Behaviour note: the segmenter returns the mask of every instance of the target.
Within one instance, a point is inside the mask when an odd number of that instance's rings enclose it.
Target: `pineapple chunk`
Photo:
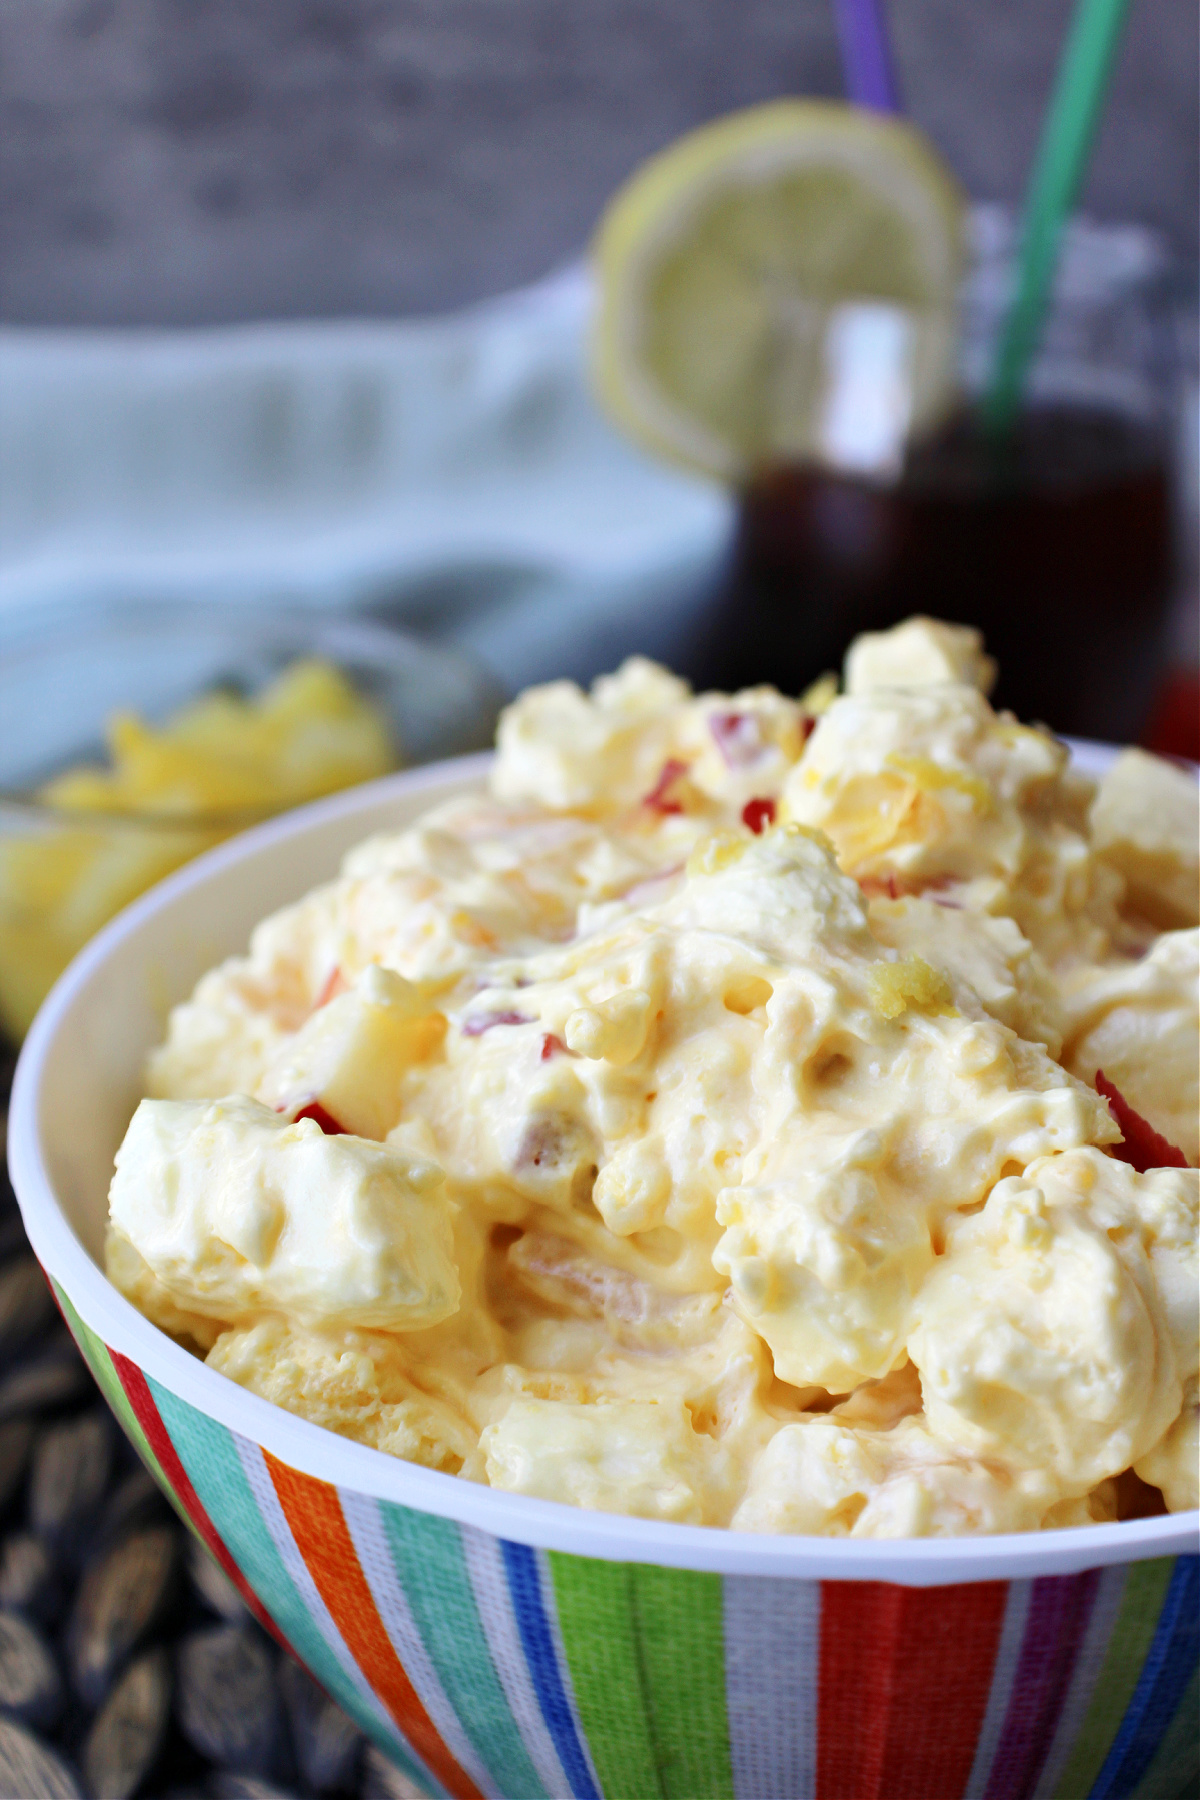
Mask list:
[[[320,1007],[277,1054],[263,1075],[256,1097],[279,1111],[295,1114],[317,1107],[344,1131],[381,1142],[400,1117],[402,1077],[413,1064],[426,1060],[440,1044],[446,1028],[442,1014],[431,1013],[419,989],[394,971],[371,964],[354,989]]]
[[[1091,811],[1092,842],[1099,855],[1125,877],[1130,904],[1152,923],[1166,930],[1200,923],[1200,797],[1194,777],[1169,762],[1136,748],[1123,751],[1102,781]]]

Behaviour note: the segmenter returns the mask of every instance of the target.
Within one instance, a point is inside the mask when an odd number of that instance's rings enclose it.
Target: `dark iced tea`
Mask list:
[[[913,448],[900,478],[891,485],[811,467],[780,467],[764,473],[743,495],[734,570],[704,675],[725,687],[766,680],[795,693],[826,669],[838,667],[845,644],[856,632],[886,627],[917,611],[980,626],[1001,668],[995,702],[1062,732],[1120,741],[1135,735],[1149,704],[1159,664],[1173,566],[1170,496],[1163,438],[1156,429],[1098,407],[1057,404],[1028,410],[1011,442],[995,446],[965,414],[934,440]]]

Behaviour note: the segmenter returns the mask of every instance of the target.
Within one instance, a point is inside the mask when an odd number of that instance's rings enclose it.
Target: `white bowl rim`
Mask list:
[[[1192,1512],[1111,1524],[998,1536],[903,1540],[856,1540],[741,1533],[722,1528],[676,1525],[598,1512],[499,1491],[391,1457],[291,1414],[219,1375],[152,1325],[108,1281],[69,1225],[53,1188],[39,1135],[39,1103],[43,1078],[63,1021],[78,993],[111,954],[180,896],[260,850],[394,798],[484,777],[491,758],[486,753],[402,772],[319,801],[261,824],[195,859],[127,907],[90,942],[61,976],[37,1015],[18,1060],[9,1113],[9,1167],[31,1245],[44,1269],[58,1282],[84,1321],[105,1342],[190,1406],[308,1476],[526,1545],[604,1560],[646,1563],[733,1576],[769,1576],[808,1580],[868,1580],[922,1586],[1067,1574],[1098,1566],[1195,1552],[1200,1545],[1200,1515]],[[1110,746],[1079,744],[1071,746],[1078,764],[1098,772],[1115,753]]]

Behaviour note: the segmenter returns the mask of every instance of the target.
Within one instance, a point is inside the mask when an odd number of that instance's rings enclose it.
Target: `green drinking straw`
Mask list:
[[[999,438],[1011,431],[1018,409],[1029,363],[1036,348],[1055,273],[1062,230],[1082,178],[1128,0],[1079,0],[1069,31],[1040,142],[1025,211],[1018,280],[981,414],[988,433]]]

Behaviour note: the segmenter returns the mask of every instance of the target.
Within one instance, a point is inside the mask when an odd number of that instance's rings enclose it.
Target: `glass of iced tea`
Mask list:
[[[764,467],[743,490],[734,567],[704,674],[726,687],[767,679],[793,692],[838,663],[840,647],[857,632],[886,626],[918,611],[981,626],[1003,673],[995,702],[1065,732],[1119,741],[1137,734],[1160,666],[1173,571],[1172,501],[1169,462],[1175,394],[1167,261],[1158,240],[1141,229],[1074,222],[1066,236],[1053,302],[1015,431],[995,442],[981,428],[976,405],[992,361],[1013,277],[1018,234],[1011,213],[983,206],[971,215],[972,253],[960,311],[960,403],[933,431],[871,456],[854,452]]]

